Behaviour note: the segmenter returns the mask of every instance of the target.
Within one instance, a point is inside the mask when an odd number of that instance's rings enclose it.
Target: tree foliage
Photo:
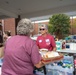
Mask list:
[[[49,28],[49,32],[51,32],[51,33],[56,35],[58,39],[59,38],[60,39],[64,37],[69,34],[70,22],[70,17],[64,14],[57,14],[53,15],[50,19],[49,17],[49,26],[48,24]]]

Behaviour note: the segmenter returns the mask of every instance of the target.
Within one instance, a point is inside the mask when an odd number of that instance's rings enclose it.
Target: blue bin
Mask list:
[[[0,67],[1,67],[3,63],[3,59],[0,59]]]

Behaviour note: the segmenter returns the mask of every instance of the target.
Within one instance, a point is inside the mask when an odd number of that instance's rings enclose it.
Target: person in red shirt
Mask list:
[[[49,50],[52,51],[56,51],[56,44],[53,36],[48,33],[48,26],[44,24],[44,26],[43,24],[40,28],[41,35],[39,37],[38,35],[37,41],[37,45],[39,48],[40,49],[44,48]]]
[[[40,28],[41,35],[37,37],[37,42],[36,40],[38,48],[40,49],[44,48],[49,50],[50,51],[56,51],[56,44],[53,36],[48,33],[48,26],[44,24],[44,26],[43,24]],[[44,69],[44,74],[46,75],[46,67],[45,66],[41,67]]]

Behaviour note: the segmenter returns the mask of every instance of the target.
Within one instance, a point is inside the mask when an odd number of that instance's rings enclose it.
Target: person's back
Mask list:
[[[30,34],[33,30],[33,26],[30,20],[28,19],[24,19],[20,20],[20,21],[17,26],[17,35],[12,37],[5,42],[5,45],[4,48],[5,46],[4,51],[4,59],[2,67],[2,74],[0,75],[33,75],[34,66],[36,66],[38,68],[42,67],[44,64],[41,60],[41,55],[39,53],[38,48],[36,44],[33,40],[31,40],[29,36],[30,36]]]
[[[4,75],[4,73],[8,72],[6,73],[9,73],[7,75],[11,74],[12,75],[24,75],[27,74],[25,75],[29,74],[33,74],[33,65],[34,65],[32,61],[34,56],[32,58],[32,55],[30,59],[30,56],[32,51],[31,50],[34,45],[35,45],[34,41],[33,41],[28,37],[24,36],[20,36],[19,35],[15,36],[8,40],[7,44],[6,45],[4,59],[3,67],[2,68],[3,74],[2,75]],[[5,66],[6,65],[8,66]]]

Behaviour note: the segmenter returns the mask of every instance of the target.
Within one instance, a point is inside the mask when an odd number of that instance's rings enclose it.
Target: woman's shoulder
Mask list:
[[[39,35],[38,38],[42,37],[43,36]]]
[[[40,34],[37,38],[37,39],[41,39],[42,37]]]
[[[47,37],[54,38],[54,36],[50,34],[47,35],[49,36]]]

